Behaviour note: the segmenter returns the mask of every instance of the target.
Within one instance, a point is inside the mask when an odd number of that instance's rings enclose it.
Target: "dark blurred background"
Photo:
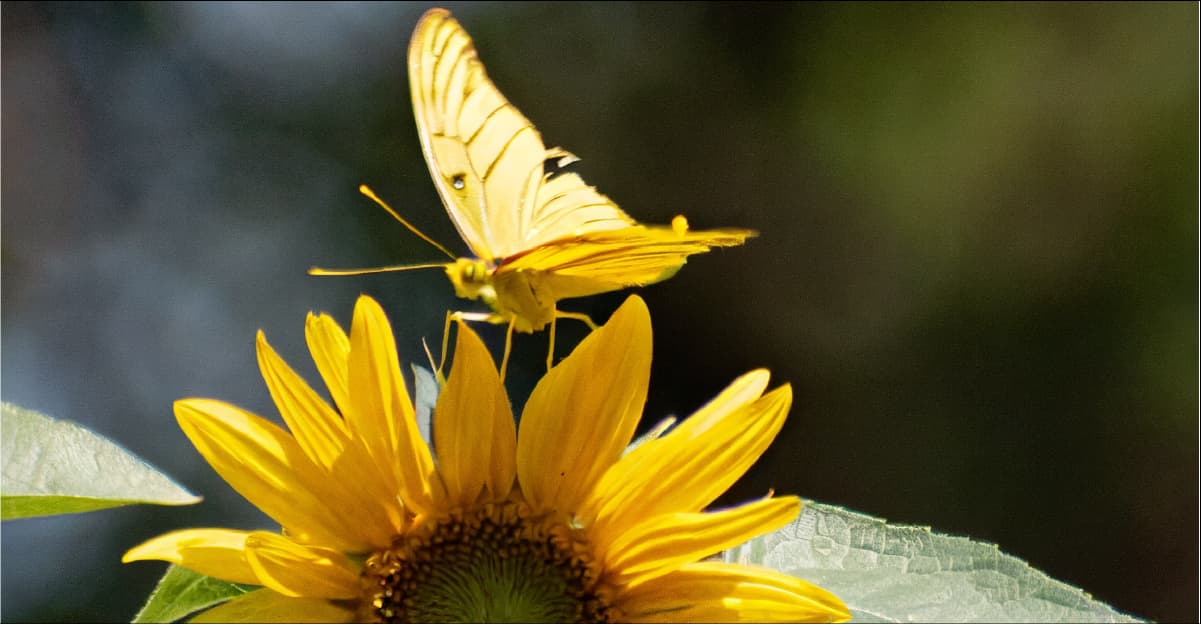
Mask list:
[[[684,212],[694,227],[743,226],[762,232],[745,246],[697,257],[672,280],[642,290],[655,320],[655,359],[647,417],[689,413],[741,372],[763,365],[796,390],[791,418],[769,453],[723,502],[759,496],[769,488],[985,540],[1127,612],[1169,622],[1197,618],[1197,328],[1198,6],[1188,4],[448,4],[474,38],[493,80],[544,134],[585,159],[577,170],[642,222],[663,223]],[[324,309],[347,324],[358,292],[377,296],[391,315],[403,360],[422,362],[421,338],[438,344],[445,309],[470,309],[438,271],[353,278],[309,278],[308,266],[369,266],[442,259],[355,190],[366,182],[433,238],[466,253],[431,184],[414,129],[405,66],[407,39],[426,4],[3,4],[3,399],[83,424],[120,442],[207,500],[190,508],[132,508],[3,524],[3,620],[128,621],[165,566],[118,563],[123,551],[154,534],[187,526],[269,527],[269,522],[216,477],[177,429],[170,403],[184,396],[216,397],[276,417],[255,365],[253,338],[258,327],[309,380],[318,381],[302,339],[305,312]],[[510,388],[520,403],[541,370],[546,334],[519,337]],[[625,293],[563,303],[603,321]],[[583,334],[578,324],[563,324],[560,355]],[[496,346],[502,330],[479,329]]]

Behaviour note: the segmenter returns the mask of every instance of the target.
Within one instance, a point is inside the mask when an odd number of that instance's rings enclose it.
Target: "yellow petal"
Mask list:
[[[591,523],[602,508],[620,508],[626,498],[638,496],[631,489],[630,485],[640,473],[645,475],[649,464],[655,461],[667,443],[658,441],[660,435],[629,452],[604,476],[588,500],[582,518],[585,523]],[[711,400],[699,409],[677,428],[684,430],[683,437],[693,438],[717,424],[732,412],[759,398],[767,386],[771,374],[766,369],[758,369],[742,375]]]
[[[236,583],[251,584],[261,584],[244,557],[244,544],[249,532],[224,529],[189,529],[171,532],[151,539],[129,550],[122,558],[123,563],[151,560],[161,560],[185,567],[205,575]]]
[[[335,404],[344,415],[349,406],[348,361],[350,347],[349,338],[333,318],[326,314],[316,315],[310,313],[306,319],[306,341],[319,373],[324,380]]]
[[[718,497],[753,464],[776,436],[786,417],[791,401],[791,388],[785,385],[725,415],[721,410],[705,410],[696,422],[690,417],[663,437],[648,442],[633,450],[608,472],[596,489],[595,500],[588,508],[597,510],[593,523],[602,531],[608,523],[620,523],[629,518],[645,518],[671,512],[698,512]]]
[[[509,494],[515,475],[516,429],[508,399],[491,356],[481,340],[466,324],[459,322],[453,363],[449,378],[438,399],[435,410],[433,431],[438,459],[438,472],[446,488],[449,504],[453,506],[464,505],[476,502],[482,490],[487,488],[490,501],[500,501]]]
[[[265,532],[254,532],[246,538],[246,559],[261,584],[286,596],[333,599],[349,599],[359,595],[358,570],[343,554],[332,549],[299,545],[283,536]]]
[[[186,399],[175,402],[176,417],[182,430],[214,469],[240,494],[282,525],[298,540],[308,543],[319,543],[350,552],[360,552],[369,548],[370,542],[361,535],[356,525],[361,519],[344,517],[339,491],[309,459],[292,437],[270,422],[226,403],[205,399]]]
[[[362,440],[353,440],[351,448],[331,470],[332,481],[340,485],[338,495],[342,500],[341,514],[345,517],[353,518],[363,535],[376,550],[390,545],[394,537],[400,533],[405,524],[405,509],[396,492],[393,480],[381,478],[379,469],[371,459]]]
[[[273,399],[277,406],[283,419],[304,451],[314,462],[328,469],[341,454],[347,443],[347,432],[341,417],[336,413],[278,355],[268,344],[262,331],[256,335],[256,348],[260,369]]]
[[[779,528],[796,518],[800,510],[801,502],[796,496],[764,499],[733,508],[715,512],[663,514],[651,520],[640,523],[623,534],[607,539],[603,535],[598,541],[597,547],[605,569],[613,571],[612,582],[621,585],[641,582],[673,571],[684,564],[693,562],[744,542],[754,537]]]
[[[621,592],[615,602],[625,620],[637,622],[728,622],[741,621],[842,622],[850,619],[850,614],[843,602],[828,591],[800,579],[771,570],[711,562],[701,562],[688,565],[677,571]]]
[[[574,513],[601,476],[620,456],[632,436],[645,401],[649,376],[652,337],[649,313],[641,298],[631,295],[606,324],[585,338],[568,357],[555,367],[537,384],[525,406],[518,435],[517,463],[518,477],[523,492],[535,510]]]
[[[413,407],[400,372],[395,343],[389,323],[380,305],[369,297],[361,295],[355,307],[350,338],[351,346],[348,363],[348,373],[351,407],[345,414],[347,422],[357,438],[364,440],[377,465],[393,479],[404,503],[413,510],[420,513],[431,511],[431,481],[433,462],[428,446],[420,436]]]
[[[356,615],[353,607],[345,604],[336,604],[323,599],[305,598],[289,598],[269,589],[260,589],[243,595],[212,608],[189,620],[190,623],[216,624],[221,623],[345,623],[354,622]]]
[[[736,410],[760,398],[767,387],[771,373],[765,369],[756,369],[741,376],[731,383],[720,393],[687,418],[687,428],[703,431],[718,424],[723,419]]]
[[[395,496],[394,482],[390,468],[384,476],[360,440],[352,440],[340,415],[333,411],[273,350],[260,331],[257,343],[258,358],[263,375],[283,418],[293,432],[297,442],[313,462],[329,473],[329,480],[339,484],[354,483],[354,488],[337,487],[344,505],[338,509],[342,515],[356,518],[361,533],[375,547],[386,547],[402,525],[402,512]]]

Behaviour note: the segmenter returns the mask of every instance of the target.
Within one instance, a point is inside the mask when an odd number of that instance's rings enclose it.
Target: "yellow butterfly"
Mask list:
[[[458,258],[413,227],[365,187],[359,188],[407,227],[448,255],[454,262],[357,270],[310,269],[311,274],[342,275],[436,267],[443,267],[459,297],[482,300],[492,309],[492,313],[455,313],[456,317],[509,325],[509,331],[535,332],[559,318],[576,318],[594,326],[586,316],[557,310],[557,301],[659,282],[674,275],[690,255],[707,251],[712,247],[739,245],[757,232],[740,229],[689,231],[686,220],[678,215],[670,226],[639,225],[608,198],[564,167],[579,159],[560,148],[547,149],[535,127],[501,94],[487,76],[469,36],[445,9],[428,10],[417,24],[408,53],[412,102],[423,151],[434,182],[450,216],[474,257]],[[553,357],[554,325],[550,346]]]

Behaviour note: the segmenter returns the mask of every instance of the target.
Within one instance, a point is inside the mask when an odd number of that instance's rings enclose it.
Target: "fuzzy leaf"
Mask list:
[[[414,374],[414,404],[417,423],[422,438],[432,449],[432,419],[434,407],[441,389],[436,376],[431,370],[416,364],[410,364]]]
[[[856,622],[1135,622],[1142,621],[1112,609],[1081,590],[1051,578],[1018,559],[1000,552],[997,546],[960,537],[935,533],[926,527],[887,524],[884,520],[822,503],[806,502],[795,522],[775,532],[763,535],[725,553],[725,561],[766,566],[817,584],[839,596],[851,610]]]
[[[634,439],[623,451],[623,456],[627,454],[643,444],[661,437],[671,430],[677,422],[678,419],[674,416],[669,416],[656,423],[653,427],[643,434]]]
[[[191,494],[160,472],[113,442],[72,422],[56,420],[42,414],[4,402],[0,407],[0,421],[3,427],[0,466],[0,491],[0,518],[10,519],[73,513],[138,503],[181,505],[197,503],[202,499]]]

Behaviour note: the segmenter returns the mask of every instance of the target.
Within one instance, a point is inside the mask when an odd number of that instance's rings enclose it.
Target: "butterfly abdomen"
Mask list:
[[[540,285],[544,277],[541,272],[520,270],[510,271],[497,270],[492,273],[490,280],[494,295],[494,303],[490,304],[495,312],[515,319],[514,328],[519,332],[531,333],[543,329],[554,319],[557,298],[552,296]]]

